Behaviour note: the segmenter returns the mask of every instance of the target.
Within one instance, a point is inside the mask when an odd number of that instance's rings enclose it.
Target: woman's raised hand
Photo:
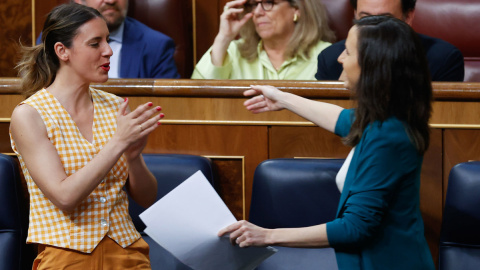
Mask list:
[[[229,44],[234,40],[239,33],[241,29],[249,19],[253,16],[252,13],[245,14],[242,18],[241,15],[244,11],[243,6],[247,0],[237,0],[233,1],[227,2],[224,8],[224,11],[220,17],[220,27],[219,32],[215,38],[214,42],[212,46],[211,55],[211,61],[214,66],[222,66],[226,55]]]
[[[224,8],[224,12],[220,15],[220,27],[219,31],[218,36],[223,38],[225,41],[229,40],[228,43],[234,39],[239,34],[240,30],[247,21],[253,16],[252,13],[248,13],[243,16],[241,16],[244,10],[243,6],[247,0],[236,0],[227,2]]]
[[[270,111],[276,111],[281,110],[285,108],[281,101],[284,93],[276,88],[272,86],[268,86],[252,85],[250,89],[243,92],[244,96],[255,96],[244,102],[245,108],[253,113],[258,113]]]
[[[125,144],[125,152],[127,159],[136,157],[141,153],[146,144],[148,135],[154,131],[160,124],[159,120],[165,117],[163,113],[156,114],[161,111],[161,106],[153,106],[153,102],[150,102],[140,105],[133,111],[129,113],[128,104],[128,99],[124,99],[126,101],[122,103],[117,114],[117,130],[114,136],[119,140]]]

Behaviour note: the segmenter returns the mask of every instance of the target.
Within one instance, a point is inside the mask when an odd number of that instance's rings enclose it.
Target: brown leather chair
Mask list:
[[[417,32],[444,40],[456,46],[462,53],[464,57],[465,67],[465,76],[464,80],[468,82],[480,82],[480,12],[480,1],[470,0],[418,0],[416,4],[416,12],[413,27]],[[337,41],[345,39],[352,24],[353,16],[353,9],[351,8],[349,0],[322,0],[327,10],[330,27],[336,32]]]
[[[354,13],[349,0],[322,0],[322,4],[323,3],[327,11],[329,23],[330,28],[335,32],[337,42],[341,40],[346,39],[349,30],[353,24],[353,17]]]
[[[416,6],[416,12],[413,24],[413,28],[419,33],[442,39],[456,46],[463,53],[465,64],[465,81],[474,82],[480,82],[480,1],[470,0],[418,0]]]
[[[139,1],[129,1],[129,5],[128,16],[134,18],[152,28],[167,35],[173,39],[176,45],[176,48],[174,57],[177,67],[179,73],[182,78],[190,78],[193,71],[193,41],[192,18],[192,7],[191,0],[143,0]]]

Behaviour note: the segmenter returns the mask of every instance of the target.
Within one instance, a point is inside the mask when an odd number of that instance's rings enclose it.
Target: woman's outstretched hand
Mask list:
[[[245,108],[253,113],[259,113],[271,111],[276,111],[281,110],[285,108],[281,101],[284,93],[276,88],[272,86],[268,86],[252,85],[250,89],[243,92],[244,96],[255,96],[244,102]]]
[[[245,220],[241,220],[228,226],[224,228],[218,232],[218,236],[220,237],[228,233],[229,233],[230,242],[234,245],[239,245],[239,247],[260,246],[266,246],[270,244],[266,241],[269,235],[269,230],[255,225]]]
[[[128,108],[128,99],[125,100],[120,107],[117,114],[117,130],[114,136],[116,136],[120,141],[125,143],[125,154],[127,159],[132,159],[139,156],[146,144],[149,133],[150,135],[160,124],[159,120],[165,117],[163,113],[156,114],[161,111],[161,106],[153,106],[152,101],[138,106],[134,111],[130,112]]]

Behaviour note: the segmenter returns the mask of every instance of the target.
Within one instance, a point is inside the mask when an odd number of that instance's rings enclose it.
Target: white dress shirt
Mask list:
[[[109,78],[120,78],[120,64],[121,59],[120,55],[122,46],[124,29],[124,21],[116,30],[111,32],[110,35],[110,39],[109,44],[113,52],[113,54],[110,58],[110,63]]]

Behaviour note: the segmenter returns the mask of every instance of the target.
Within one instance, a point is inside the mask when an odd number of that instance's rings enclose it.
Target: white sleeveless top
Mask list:
[[[355,146],[349,153],[344,163],[337,174],[336,179],[336,184],[340,192],[342,192],[344,185],[346,177],[351,161],[353,155],[355,150]]]

